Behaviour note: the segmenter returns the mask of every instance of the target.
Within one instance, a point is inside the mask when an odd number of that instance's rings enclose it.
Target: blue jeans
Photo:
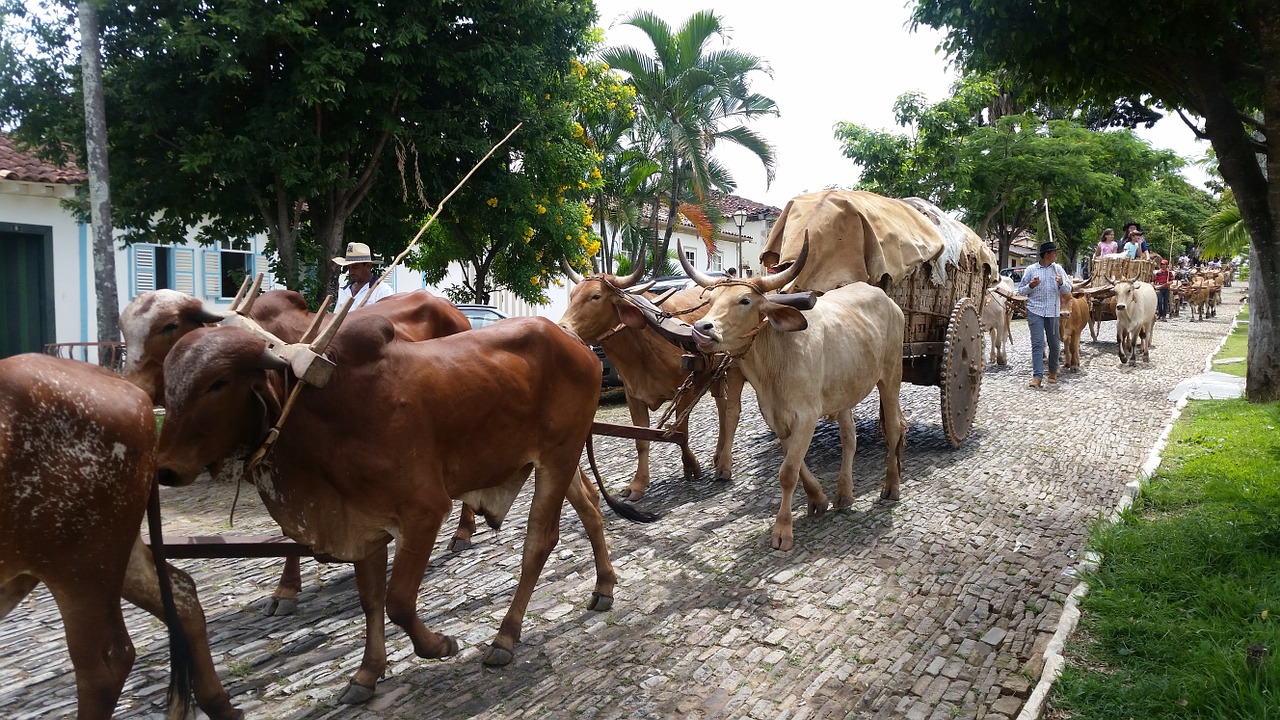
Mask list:
[[[1059,367],[1059,357],[1061,345],[1059,337],[1059,317],[1044,317],[1028,312],[1028,322],[1031,338],[1031,351],[1033,366],[1033,377],[1042,378],[1044,374],[1044,360],[1043,356],[1046,339],[1049,347],[1049,372],[1056,374]]]

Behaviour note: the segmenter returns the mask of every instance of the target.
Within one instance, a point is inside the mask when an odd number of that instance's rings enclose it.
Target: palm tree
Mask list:
[[[1250,245],[1250,237],[1231,189],[1227,189],[1223,193],[1218,210],[1207,219],[1201,229],[1200,239],[1202,257],[1230,257],[1248,252]]]
[[[610,66],[628,74],[636,90],[640,113],[637,124],[652,133],[655,143],[651,157],[662,169],[662,180],[654,200],[655,258],[666,257],[677,220],[677,209],[685,202],[700,205],[713,188],[729,193],[737,186],[728,170],[711,156],[715,145],[723,141],[742,146],[759,158],[771,183],[776,163],[773,145],[743,123],[762,116],[778,114],[774,100],[750,90],[750,74],[769,71],[760,57],[729,48],[713,49],[708,46],[713,37],[726,37],[721,18],[708,10],[693,14],[676,30],[651,12],[639,11],[624,21],[645,33],[653,47],[652,55],[632,46],[609,48],[601,56]],[[658,207],[664,199],[667,211],[665,235],[657,242]]]

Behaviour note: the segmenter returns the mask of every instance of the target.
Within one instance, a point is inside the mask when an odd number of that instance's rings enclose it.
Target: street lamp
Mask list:
[[[748,213],[743,210],[739,210],[732,215],[738,229],[738,237],[736,241],[737,247],[737,267],[736,274],[742,274],[742,254],[741,247],[743,240],[743,231],[745,223],[748,218]]]

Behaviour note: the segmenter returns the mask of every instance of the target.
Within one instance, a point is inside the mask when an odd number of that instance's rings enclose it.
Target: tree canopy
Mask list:
[[[341,253],[349,223],[365,203],[397,218],[421,213],[420,198],[410,202],[398,171],[397,150],[411,148],[421,174],[422,197],[439,199],[487,149],[520,120],[545,124],[534,134],[545,144],[558,117],[564,98],[549,89],[585,48],[586,32],[595,16],[593,5],[562,0],[458,0],[446,6],[435,3],[305,0],[281,4],[237,0],[183,1],[155,5],[105,4],[101,15],[116,223],[139,239],[172,241],[196,226],[205,242],[266,231],[279,257],[281,277],[296,285],[309,275],[298,261],[300,248],[313,241],[317,284],[324,285],[332,268],[324,258]],[[78,70],[67,59],[74,42],[64,13],[47,10],[48,22],[28,14],[24,23],[12,22],[23,10],[10,7],[1,44],[0,106],[21,139],[51,150],[83,148],[83,118],[77,116]],[[488,192],[522,192],[499,201],[524,202],[532,187],[492,180]],[[532,189],[539,198],[567,181],[529,172],[524,181],[555,183]],[[503,168],[510,171],[523,151],[531,165],[540,151],[514,146]],[[356,225],[379,228],[379,219],[367,217]],[[515,262],[512,269],[535,278],[531,268]]]
[[[1280,175],[1280,5],[1271,0],[1137,0],[1121,3],[1105,0],[1012,4],[998,0],[916,0],[913,22],[943,30],[943,47],[967,72],[1003,71],[1050,96],[1070,102],[1086,100],[1102,105],[1125,97],[1143,96],[1176,114],[1212,143],[1223,177],[1234,194],[1253,246],[1250,295],[1251,313],[1247,390],[1251,401],[1280,400],[1280,195],[1267,180]]]

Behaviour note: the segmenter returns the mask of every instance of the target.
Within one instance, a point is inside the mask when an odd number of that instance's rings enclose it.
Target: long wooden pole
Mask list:
[[[409,253],[416,245],[424,233],[435,221],[443,209],[444,205],[463,187],[470,178],[517,130],[521,128],[523,123],[521,122],[514,127],[478,161],[454,188],[445,197],[439,204],[436,210],[425,223],[403,251],[386,267],[381,275],[376,278],[356,308],[363,307],[379,285]]]

